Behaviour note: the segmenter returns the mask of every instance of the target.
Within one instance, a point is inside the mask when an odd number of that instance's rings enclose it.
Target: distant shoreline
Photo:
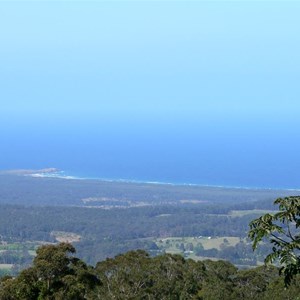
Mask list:
[[[114,179],[108,178],[80,176],[68,175],[65,171],[54,168],[46,168],[37,170],[31,169],[1,170],[0,171],[0,175],[7,175],[28,176],[36,178],[55,178],[69,180],[96,180],[104,182],[113,182],[120,183],[139,184],[156,185],[179,186],[184,186],[210,188],[226,189],[247,190],[273,190],[296,191],[300,192],[300,188],[286,188],[278,187],[280,188],[268,187],[261,187],[241,186],[219,185],[206,184],[184,183],[173,183],[167,182],[153,181],[130,179]]]

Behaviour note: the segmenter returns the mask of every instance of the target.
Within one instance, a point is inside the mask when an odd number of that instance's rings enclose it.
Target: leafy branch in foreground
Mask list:
[[[272,252],[266,256],[265,263],[275,263],[279,262],[280,266],[280,273],[284,275],[285,285],[290,285],[292,279],[295,275],[300,273],[300,237],[299,233],[300,219],[300,196],[289,196],[291,197],[279,198],[273,202],[275,205],[279,205],[279,210],[277,213],[273,214],[268,213],[254,220],[249,224],[250,228],[248,236],[253,242],[253,250],[255,250],[260,242],[264,239],[268,239],[273,246],[272,248]]]

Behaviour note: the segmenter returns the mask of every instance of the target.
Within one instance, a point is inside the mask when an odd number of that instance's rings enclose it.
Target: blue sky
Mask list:
[[[156,135],[160,135],[165,142],[165,158],[168,159],[168,140],[172,144],[179,135],[192,150],[196,138],[195,158],[205,148],[206,153],[216,151],[216,139],[220,155],[228,140],[232,150],[227,149],[230,160],[243,151],[243,156],[235,164],[246,163],[245,171],[252,166],[257,157],[260,164],[269,159],[269,164],[259,171],[263,173],[281,159],[280,171],[287,162],[279,157],[284,153],[289,159],[290,172],[295,175],[299,150],[300,68],[300,2],[295,1],[0,1],[0,133],[2,138],[4,155],[2,161],[15,161],[23,164],[17,152],[11,152],[12,147],[28,153],[33,150],[31,144],[42,144],[44,137],[64,147],[63,140],[70,136],[84,140],[87,133],[93,135],[95,139],[107,141],[108,149],[122,148],[126,140],[133,142],[138,138],[145,146],[154,147]],[[280,152],[270,158],[270,152],[279,144]],[[288,150],[283,147],[283,143],[294,145]],[[122,146],[108,139],[122,140]],[[71,149],[74,142],[66,143],[66,149]],[[176,154],[170,164],[181,158]],[[202,138],[206,144],[204,148],[199,144]],[[53,148],[53,153],[59,153],[59,148]],[[43,153],[42,147],[35,151]],[[95,144],[89,142],[90,149]],[[26,142],[28,135],[32,139]],[[251,159],[247,158],[251,150]]]
[[[52,116],[81,115],[83,119],[105,115],[107,119],[122,118],[146,118],[155,115],[165,118],[194,118],[218,115],[234,117],[256,115],[274,119],[281,115],[296,116],[299,108],[300,37],[299,32],[300,25],[299,16],[300,3],[284,1],[267,2],[185,1],[134,1],[90,2],[86,1],[44,2],[8,1],[1,3],[0,33],[1,41],[0,57],[1,67],[0,74],[2,111],[6,116],[15,115],[21,118],[40,117],[48,118]]]

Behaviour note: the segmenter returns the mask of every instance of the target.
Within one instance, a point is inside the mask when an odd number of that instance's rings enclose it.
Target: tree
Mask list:
[[[198,299],[205,300],[225,300],[242,299],[240,298],[232,298],[233,286],[233,280],[237,274],[237,268],[230,263],[222,260],[218,261],[205,260],[204,263],[207,276],[204,281],[202,288],[198,292]]]
[[[108,299],[106,300],[115,299],[149,299],[146,296],[148,287],[151,286],[151,278],[148,277],[152,270],[151,263],[152,260],[146,252],[142,250],[138,250],[136,251],[132,251],[119,255],[114,258],[108,258],[104,261],[98,262],[96,266],[96,272],[102,283],[97,292],[98,292],[94,299]]]
[[[120,300],[127,299],[142,299],[146,300],[153,299],[167,300],[172,299],[194,299],[201,288],[203,283],[207,277],[204,263],[190,260],[185,260],[182,256],[167,254],[155,257],[151,257],[144,251],[138,250],[119,255],[112,259],[107,259],[104,261],[97,263],[96,272],[102,284],[98,289],[98,293],[95,293],[94,299],[116,299]]]
[[[268,288],[270,282],[274,281],[278,276],[278,270],[273,266],[261,266],[253,269],[241,270],[239,271],[234,278],[234,291],[232,295],[231,295],[233,299],[257,300],[265,299],[265,294]],[[284,297],[281,299],[289,299]]]
[[[266,264],[271,263],[280,263],[280,274],[284,275],[285,286],[290,285],[291,281],[295,275],[300,273],[300,236],[299,232],[300,220],[300,196],[289,196],[291,197],[279,198],[273,202],[275,205],[279,205],[279,211],[274,214],[268,213],[252,221],[250,224],[249,238],[253,241],[253,249],[255,250],[260,242],[266,239],[273,245],[271,253],[266,256],[265,261]]]
[[[21,300],[28,299],[37,300],[42,299],[49,300],[56,299],[73,300],[90,299],[89,294],[95,286],[100,284],[99,280],[93,273],[93,269],[89,268],[84,262],[71,255],[75,252],[75,248],[70,244],[66,243],[62,243],[57,245],[44,245],[38,248],[36,257],[34,259],[32,267],[24,270],[15,278],[6,277],[4,280],[0,281],[0,300]]]

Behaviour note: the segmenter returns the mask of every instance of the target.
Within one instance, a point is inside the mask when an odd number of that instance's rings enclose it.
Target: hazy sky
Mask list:
[[[56,118],[76,117],[83,122],[87,118],[105,118],[111,121],[118,119],[141,120],[156,118],[165,120],[209,118],[241,119],[262,118],[274,121],[282,117],[298,117],[299,108],[300,76],[300,2],[282,1],[125,1],[0,1],[0,87],[1,114],[6,118],[14,117],[23,119],[42,118],[49,120]]]

